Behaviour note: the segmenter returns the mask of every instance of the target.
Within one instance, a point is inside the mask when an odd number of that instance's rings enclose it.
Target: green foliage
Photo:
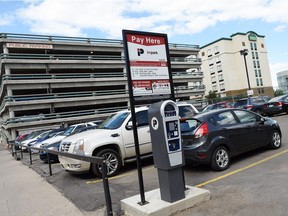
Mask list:
[[[274,95],[275,97],[279,96],[284,95],[284,94],[283,90],[279,89],[278,89],[274,91]]]
[[[210,90],[208,94],[209,95],[205,97],[208,99],[209,104],[211,104],[215,101],[214,100],[218,98],[218,96],[216,92]]]

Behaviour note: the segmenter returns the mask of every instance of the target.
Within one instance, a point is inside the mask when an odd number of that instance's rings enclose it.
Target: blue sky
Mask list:
[[[273,86],[277,87],[276,73],[284,70],[288,70],[288,44],[286,40],[288,37],[288,25],[287,0],[243,0],[239,1],[227,0],[180,0],[176,1],[158,0],[0,0],[0,33],[12,33],[35,34],[90,37],[99,38],[122,39],[122,29],[157,32],[167,34],[170,43],[179,43],[194,44],[202,46],[223,37],[228,38],[233,34],[238,32],[245,33],[249,31],[253,31],[260,35],[264,35],[266,44]]]

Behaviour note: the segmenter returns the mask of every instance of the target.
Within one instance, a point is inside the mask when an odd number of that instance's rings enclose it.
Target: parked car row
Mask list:
[[[248,109],[245,105],[240,108],[232,108],[222,104],[224,108],[211,109],[201,113],[192,105],[187,103],[178,103],[180,122],[180,129],[182,137],[182,143],[185,159],[188,164],[209,164],[213,170],[220,171],[227,169],[230,165],[231,158],[235,156],[260,147],[268,147],[272,149],[277,149],[281,147],[282,141],[282,133],[277,121],[259,114]],[[102,157],[106,160],[108,172],[107,175],[112,176],[117,175],[121,167],[127,163],[136,160],[136,155],[134,145],[134,139],[131,116],[131,110],[127,109],[115,113],[110,116],[99,125],[84,123],[70,126],[63,131],[43,131],[34,132],[26,136],[25,139],[30,139],[30,145],[37,143],[34,138],[41,139],[54,133],[56,135],[40,142],[40,147],[65,152],[90,156]],[[152,148],[149,130],[148,112],[149,106],[135,108],[138,135],[141,158],[152,157]],[[49,159],[55,161],[59,159],[61,167],[68,172],[75,173],[92,172],[97,176],[101,176],[102,172],[101,165],[93,164],[80,160],[50,154]],[[40,152],[39,156],[41,160],[46,161],[48,160],[46,152]],[[286,99],[280,98],[283,102],[287,99],[286,95]],[[24,139],[21,143],[25,143]]]
[[[23,150],[25,150],[28,146],[31,147],[51,149],[59,151],[59,146],[62,139],[73,134],[79,133],[83,131],[89,130],[96,129],[102,121],[95,121],[93,122],[88,122],[76,124],[70,126],[66,128],[49,129],[43,130],[34,131],[28,134],[22,134],[17,137],[15,141],[16,146],[17,145],[21,145]],[[39,155],[40,159],[46,162],[47,162],[47,153],[45,152],[40,152],[34,149],[30,149],[34,153],[39,153]],[[50,155],[52,161],[58,161],[58,155],[54,155]]]
[[[205,112],[209,110],[224,108],[233,108],[231,107],[237,108],[246,109],[257,113],[261,115],[265,115],[272,116],[275,114],[285,113],[288,114],[288,94],[280,96],[270,99],[269,97],[265,96],[258,96],[243,98],[238,100],[233,104],[227,101],[224,101],[208,105],[207,106],[203,108],[202,112]]]
[[[282,133],[278,123],[274,120],[251,111],[243,109],[229,108],[224,108],[196,114],[186,113],[185,117],[180,115],[181,119],[180,123],[182,138],[182,144],[186,161],[189,163],[200,164],[209,164],[212,169],[219,171],[225,170],[229,167],[231,158],[237,155],[251,150],[257,148],[266,146],[272,149],[276,149],[281,147],[281,142]],[[117,174],[122,166],[131,161],[135,161],[135,153],[130,110],[123,110],[112,115],[101,124],[98,129],[77,134],[68,137],[62,140],[60,144],[60,151],[89,156],[95,156],[104,158],[107,162],[108,176],[113,176]],[[143,158],[152,156],[152,149],[151,140],[149,132],[148,111],[148,107],[142,107],[135,110],[136,114],[137,127],[141,157]],[[94,165],[88,162],[83,161],[60,156],[59,158],[62,168],[67,171],[73,173],[79,173],[92,171],[96,176],[101,176],[101,165]],[[178,104],[179,110],[188,108],[190,104]]]

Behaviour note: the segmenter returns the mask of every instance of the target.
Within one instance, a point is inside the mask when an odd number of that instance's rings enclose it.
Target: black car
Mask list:
[[[287,115],[288,113],[288,94],[280,96],[276,97],[275,97],[271,99],[266,103],[263,106],[263,111],[266,115],[271,116],[273,116],[275,114],[279,114],[285,112]]]
[[[266,96],[255,96],[253,97],[243,98],[236,101],[234,105],[234,108],[238,108],[245,109],[255,112],[259,114],[263,114],[263,104],[264,104],[269,101],[270,98]]]
[[[225,108],[201,113],[192,118],[186,119],[181,119],[181,126],[182,144],[186,161],[187,163],[191,162],[195,164],[209,164],[213,170],[221,171],[227,169],[230,164],[230,158],[253,149],[265,146],[267,146],[272,149],[276,149],[281,147],[281,139],[282,135],[281,130],[278,124],[275,120],[262,116],[248,110],[229,108]]]

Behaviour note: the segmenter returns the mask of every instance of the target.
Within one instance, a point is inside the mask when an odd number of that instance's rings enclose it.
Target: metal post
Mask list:
[[[21,158],[22,160],[23,158],[23,152],[22,145],[20,145]]]
[[[51,154],[47,153],[47,157],[49,168],[49,173],[51,177],[52,175],[52,171],[50,159],[50,155]]]
[[[104,191],[106,203],[107,209],[107,214],[108,216],[112,216],[113,214],[112,209],[112,205],[110,193],[109,184],[107,174],[107,165],[105,160],[103,160],[102,165],[102,175]]]
[[[30,165],[32,165],[32,151],[30,147],[29,149],[30,161]]]
[[[248,54],[248,50],[246,49],[242,50],[240,50],[240,54],[244,56],[244,60],[246,73],[248,85],[249,90],[251,90],[250,82],[249,77],[247,65],[246,57]]]

